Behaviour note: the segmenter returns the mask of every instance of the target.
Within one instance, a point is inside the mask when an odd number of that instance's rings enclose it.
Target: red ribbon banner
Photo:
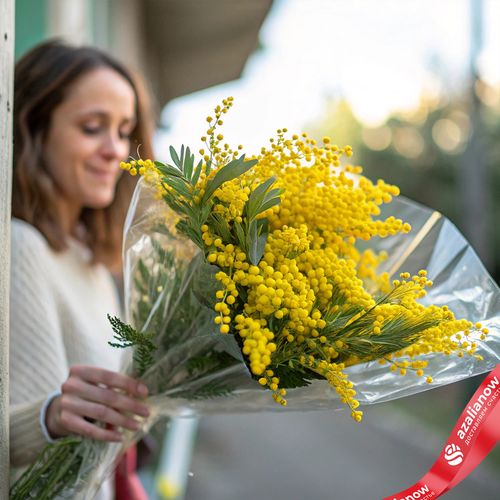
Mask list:
[[[500,375],[500,363],[486,378],[471,399],[456,424],[438,459],[426,475],[410,488],[385,498],[382,500],[434,500],[450,490],[465,478],[474,468],[478,466],[500,439]]]

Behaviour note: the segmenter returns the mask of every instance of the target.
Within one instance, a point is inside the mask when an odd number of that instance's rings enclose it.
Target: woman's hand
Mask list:
[[[71,367],[68,379],[62,384],[62,394],[53,399],[47,410],[46,417],[46,427],[52,437],[61,437],[70,434],[76,434],[98,440],[109,441],[121,441],[121,433],[114,428],[120,427],[134,431],[139,429],[139,424],[131,415],[146,417],[150,414],[148,408],[141,400],[146,397],[148,392],[147,387],[131,377],[92,366],[76,365]],[[101,422],[108,425],[104,428],[94,425],[93,421]]]

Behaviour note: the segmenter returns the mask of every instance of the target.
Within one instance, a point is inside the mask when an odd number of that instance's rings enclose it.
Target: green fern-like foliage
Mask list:
[[[108,318],[114,332],[114,338],[116,342],[108,342],[111,347],[120,348],[134,347],[134,354],[133,356],[135,368],[135,375],[139,376],[143,375],[148,368],[153,364],[154,359],[152,354],[156,349],[156,345],[152,342],[153,334],[147,333],[139,332],[129,325],[123,322],[118,317],[113,317],[108,314]]]
[[[176,393],[175,396],[189,400],[194,400],[213,399],[219,397],[226,397],[230,395],[234,392],[234,389],[225,383],[221,382],[211,381],[199,387],[195,390],[188,390]]]
[[[36,498],[40,500],[49,500],[57,497],[67,484],[76,481],[83,459],[83,455],[78,452],[81,442],[81,438],[70,437],[61,439],[52,444],[46,446],[33,463],[11,487],[9,497],[10,500],[24,500],[27,498]],[[59,467],[54,467],[55,463]]]
[[[191,377],[198,377],[219,371],[235,364],[235,358],[226,352],[222,351],[210,350],[206,355],[193,357],[187,361],[187,368],[188,372]]]

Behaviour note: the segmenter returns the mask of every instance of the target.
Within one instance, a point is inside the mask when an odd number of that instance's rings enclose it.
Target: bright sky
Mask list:
[[[169,104],[163,114],[163,122],[168,128],[157,135],[157,154],[160,159],[167,154],[169,145],[180,146],[183,142],[196,150],[201,146],[199,139],[206,129],[205,118],[224,96],[234,95],[235,104],[225,120],[223,132],[231,145],[243,144],[249,153],[258,151],[279,128],[285,127],[294,132],[301,132],[305,124],[320,117],[328,98],[347,97],[357,116],[367,125],[379,125],[392,111],[412,108],[417,104],[423,88],[440,91],[438,81],[432,74],[438,74],[446,84],[448,93],[459,86],[468,68],[471,0],[277,0],[261,31],[261,41],[264,48],[249,59],[242,79],[176,99]],[[500,17],[500,0],[484,0],[483,46],[480,59],[481,75],[490,82],[498,82],[500,78],[500,30],[496,27]]]

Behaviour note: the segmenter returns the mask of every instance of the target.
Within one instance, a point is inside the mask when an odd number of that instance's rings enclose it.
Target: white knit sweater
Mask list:
[[[67,379],[69,366],[76,364],[94,365],[117,371],[120,367],[121,352],[107,345],[113,334],[106,317],[108,313],[113,315],[120,314],[116,290],[110,274],[102,265],[90,266],[90,251],[75,241],[70,241],[70,249],[58,254],[52,250],[43,236],[32,226],[15,218],[12,223],[10,318],[10,443],[11,465],[17,467],[29,464],[43,448],[47,444],[39,426],[39,415],[42,404],[50,393],[60,388],[62,383]]]

